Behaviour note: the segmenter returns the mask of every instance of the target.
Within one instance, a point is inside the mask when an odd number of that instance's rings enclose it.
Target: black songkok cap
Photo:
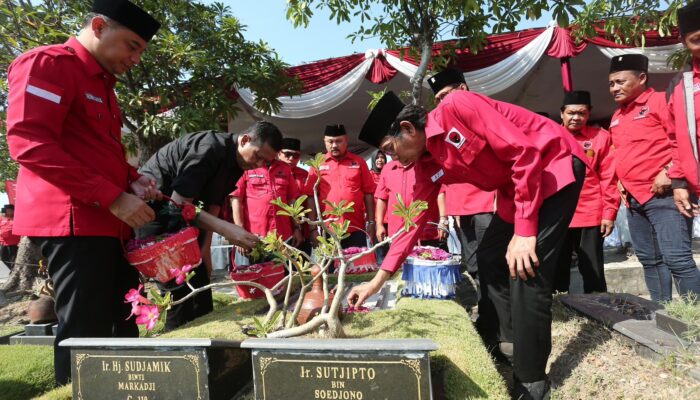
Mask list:
[[[101,14],[127,27],[146,41],[148,43],[161,26],[159,22],[141,8],[127,0],[95,0],[92,7],[92,13]]]
[[[375,147],[379,147],[383,139],[388,133],[389,129],[405,105],[393,91],[387,91],[375,106],[366,120],[359,135],[359,139]]]
[[[347,133],[343,124],[337,124],[335,125],[329,125],[325,127],[324,136],[331,137],[336,137],[346,135]]]
[[[436,94],[445,87],[449,85],[455,84],[466,83],[463,73],[459,70],[451,68],[449,68],[431,76],[428,80],[428,82],[434,94]]]
[[[700,0],[695,1],[678,9],[677,14],[678,24],[681,36],[685,36],[689,33],[700,30]]]
[[[637,71],[648,72],[648,64],[649,62],[647,57],[641,54],[624,54],[626,55],[616,56],[612,58],[610,68],[610,73],[621,71]]]
[[[282,143],[282,149],[299,151],[301,150],[301,142],[299,139],[291,138],[283,138]]]
[[[590,93],[587,91],[572,91],[570,92],[566,92],[563,101],[562,106],[571,105],[587,105],[590,109],[591,105]]]

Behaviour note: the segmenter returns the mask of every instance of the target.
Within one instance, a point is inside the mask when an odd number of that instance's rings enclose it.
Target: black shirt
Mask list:
[[[237,135],[229,133],[221,133],[213,131],[202,131],[188,134],[171,142],[160,149],[139,169],[140,174],[148,175],[156,179],[159,188],[164,194],[170,196],[174,190],[184,197],[203,202],[205,207],[211,205],[223,205],[226,196],[234,190],[237,181],[243,173],[242,169],[237,163]]]

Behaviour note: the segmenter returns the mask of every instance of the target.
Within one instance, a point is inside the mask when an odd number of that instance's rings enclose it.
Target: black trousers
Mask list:
[[[584,293],[602,292],[606,292],[607,288],[604,273],[603,243],[604,239],[600,231],[600,226],[593,227],[569,228],[565,238],[559,260],[559,264],[553,289],[561,292],[565,292],[569,291],[570,281],[570,273],[573,252],[577,253],[578,267],[583,279]]]
[[[0,259],[10,270],[14,267],[17,254],[18,250],[18,245],[6,246],[0,244]]]
[[[559,254],[570,222],[574,214],[585,175],[585,164],[574,157],[573,166],[576,181],[563,188],[558,192],[544,201],[540,209],[536,251],[540,264],[535,270],[536,276],[523,281],[519,278],[511,279],[505,255],[510,241],[514,233],[514,225],[504,221],[496,214],[486,231],[477,252],[480,282],[482,294],[479,304],[479,318],[478,325],[480,333],[488,338],[496,336],[499,341],[512,342],[514,347],[513,365],[514,377],[521,382],[534,382],[546,379],[545,367],[551,350],[551,323],[552,283],[556,273]]]
[[[168,310],[165,323],[165,330],[172,330],[186,323],[213,311],[213,302],[212,291],[208,289],[180,304],[172,307]],[[143,238],[154,235],[176,232],[186,227],[184,220],[167,214],[160,211],[169,203],[165,200],[148,203],[156,213],[156,219],[134,231],[137,238]],[[166,291],[171,292],[173,302],[180,299],[192,292],[186,284],[177,285],[174,279],[164,284],[156,283],[162,294]],[[203,262],[193,270],[195,274],[189,282],[195,289],[208,285],[210,281],[205,264]],[[200,248],[206,237],[206,232],[201,230],[197,240]]]
[[[188,322],[205,315],[213,311],[213,298],[211,288],[200,293],[180,304],[172,307],[167,313],[165,324],[165,329],[170,330],[174,329]],[[157,284],[161,291],[170,291],[172,296],[173,301],[178,300],[191,293],[191,289],[186,285],[177,285],[173,280],[165,284]],[[208,285],[210,281],[205,264],[202,262],[199,266],[194,269],[195,274],[190,280],[190,284],[195,288],[199,288]]]
[[[344,249],[351,247],[367,247],[367,236],[364,232],[360,231],[356,231],[349,234],[347,238],[341,240],[341,247]]]
[[[478,247],[483,238],[486,231],[493,218],[494,213],[479,213],[479,214],[460,216],[460,229],[456,229],[461,246],[462,263],[466,268],[468,273],[473,276],[477,274],[478,269],[477,252]]]
[[[43,256],[48,260],[49,274],[54,283],[56,312],[58,317],[58,328],[54,346],[54,361],[56,381],[60,385],[68,383],[71,376],[70,349],[57,346],[64,339],[74,337],[138,337],[139,332],[134,318],[126,320],[131,311],[131,304],[124,304],[124,296],[131,288],[137,288],[139,283],[138,272],[126,261],[121,241],[117,238],[105,237],[44,237],[30,239],[40,247]]]

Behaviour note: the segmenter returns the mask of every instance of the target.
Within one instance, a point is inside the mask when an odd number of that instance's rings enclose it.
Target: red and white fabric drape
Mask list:
[[[665,64],[669,55],[681,48],[676,36],[662,37],[656,32],[649,32],[645,35],[646,47],[640,48],[622,45],[608,39],[601,28],[597,37],[575,43],[569,31],[552,23],[546,28],[530,29],[512,33],[488,36],[484,48],[473,54],[467,49],[457,51],[453,65],[463,70],[471,90],[488,95],[493,95],[505,90],[519,81],[540,62],[544,54],[560,60],[562,64],[562,82],[565,90],[574,90],[570,67],[571,60],[582,53],[591,44],[609,58],[622,54],[635,53],[646,54],[650,59],[650,72],[674,72]],[[365,79],[377,84],[382,84],[394,78],[398,72],[412,78],[419,63],[410,56],[407,49],[394,50],[369,50],[362,54],[358,54],[319,61],[289,68],[287,73],[300,79],[305,84],[301,95],[280,97],[281,110],[273,116],[283,118],[307,118],[324,113],[340,105],[353,95]],[[245,88],[235,87],[241,100],[253,108],[256,94]],[[433,53],[437,55],[448,42],[434,44]]]

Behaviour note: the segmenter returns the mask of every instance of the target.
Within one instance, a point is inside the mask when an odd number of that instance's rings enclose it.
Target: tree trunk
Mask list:
[[[142,135],[139,135],[137,141],[138,139],[138,144],[139,156],[138,161],[140,166],[144,165],[150,158],[154,154],[162,147],[169,143],[173,139],[167,136],[159,135],[151,135],[147,137],[143,137]]]
[[[410,80],[412,87],[412,99],[414,105],[419,105],[421,102],[423,83],[424,78],[426,74],[428,66],[432,58],[432,41],[426,36],[423,35],[418,39],[421,50],[421,61],[419,66],[414,75]]]
[[[18,251],[14,267],[11,271],[8,279],[0,289],[3,293],[14,292],[32,292],[38,279],[40,279],[39,272],[39,261],[42,260],[41,253],[39,247],[31,242],[28,237],[22,237],[18,247]]]

